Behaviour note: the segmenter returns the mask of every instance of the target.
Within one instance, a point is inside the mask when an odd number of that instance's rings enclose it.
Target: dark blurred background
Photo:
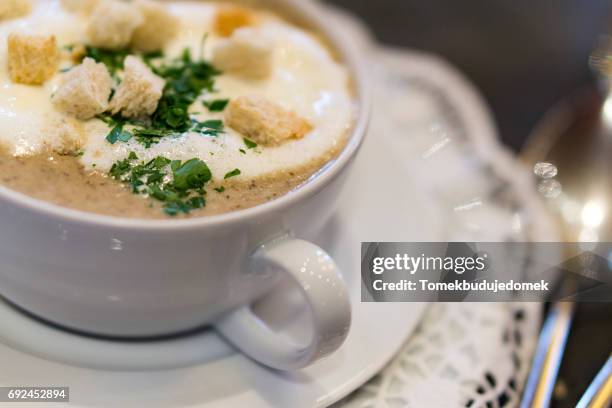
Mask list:
[[[600,34],[612,32],[612,1],[606,0],[327,0],[327,2],[349,10],[367,22],[380,43],[434,52],[443,56],[467,75],[485,97],[495,116],[503,143],[515,151],[519,150],[538,121],[553,104],[579,88],[593,83],[587,64],[588,56]],[[612,350],[612,306],[583,303],[578,309],[557,386],[553,407],[573,407]]]
[[[479,88],[492,108],[504,142],[517,151],[537,121],[552,104],[591,79],[587,64],[588,55],[600,33],[612,31],[612,2],[607,0],[335,0],[326,0],[330,3],[346,8],[366,21],[380,42],[438,53],[464,72]]]

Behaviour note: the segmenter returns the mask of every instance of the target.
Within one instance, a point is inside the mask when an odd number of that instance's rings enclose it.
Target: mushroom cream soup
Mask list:
[[[135,0],[129,3],[117,0],[15,0],[13,9],[0,10],[0,184],[19,192],[66,207],[108,215],[144,218],[159,218],[212,215],[254,206],[288,193],[304,183],[343,149],[356,112],[348,73],[317,36],[268,12],[221,2]]]

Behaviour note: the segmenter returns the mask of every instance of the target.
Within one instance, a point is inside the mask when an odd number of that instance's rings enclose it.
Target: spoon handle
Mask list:
[[[586,391],[576,406],[576,408],[604,408],[609,407],[612,402],[612,353],[606,362]]]
[[[521,403],[519,408],[545,408],[549,407],[553,391],[572,321],[574,306],[574,302],[557,302],[552,305],[541,331],[536,351]]]

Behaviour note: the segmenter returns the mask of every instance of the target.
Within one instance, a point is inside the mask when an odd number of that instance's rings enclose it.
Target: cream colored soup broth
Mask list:
[[[87,171],[74,157],[51,154],[22,157],[16,157],[0,151],[0,183],[9,188],[35,198],[68,208],[105,215],[124,217],[160,219],[168,217],[163,210],[162,203],[132,193],[128,188],[103,174]],[[207,187],[205,198],[206,204],[202,209],[185,214],[178,214],[177,217],[188,217],[214,215],[256,206],[288,193],[306,181],[324,163],[313,163],[300,169],[295,169],[269,177],[237,182],[213,183]]]

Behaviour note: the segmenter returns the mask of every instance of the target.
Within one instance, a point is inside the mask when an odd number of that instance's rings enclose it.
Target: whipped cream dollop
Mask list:
[[[297,113],[312,125],[312,130],[302,139],[288,141],[278,146],[247,149],[242,136],[228,127],[216,137],[188,133],[175,137],[167,137],[148,148],[135,140],[111,144],[105,139],[110,129],[107,124],[97,119],[88,120],[77,126],[82,134],[82,155],[78,158],[86,169],[107,172],[115,162],[124,158],[132,151],[145,160],[161,155],[171,159],[187,160],[196,157],[207,163],[215,179],[222,179],[227,172],[237,168],[241,170],[240,178],[249,179],[302,166],[327,155],[342,146],[354,119],[354,102],[346,69],[334,59],[330,52],[315,36],[272,15],[263,14],[260,23],[248,29],[269,39],[274,45],[272,73],[263,79],[225,73],[216,77],[215,88],[217,92],[205,94],[191,106],[190,113],[198,120],[223,119],[223,112],[210,112],[202,105],[203,100],[230,99],[245,95],[255,95],[263,97]],[[11,32],[20,32],[55,35],[59,46],[84,43],[86,39],[87,16],[66,11],[57,0],[35,0],[32,13],[25,17],[0,23],[0,141],[13,155],[29,155],[42,152],[46,146],[58,145],[62,133],[74,127],[65,125],[74,121],[53,107],[51,97],[61,83],[61,72],[41,86],[30,86],[12,83],[7,68],[7,52],[6,39]],[[190,48],[193,55],[200,55],[203,35],[208,34],[203,51],[205,58],[209,59],[216,42],[221,40],[212,31],[214,17],[220,3],[176,1],[162,3],[180,19],[180,30],[163,51],[167,57],[179,56],[185,48]]]

